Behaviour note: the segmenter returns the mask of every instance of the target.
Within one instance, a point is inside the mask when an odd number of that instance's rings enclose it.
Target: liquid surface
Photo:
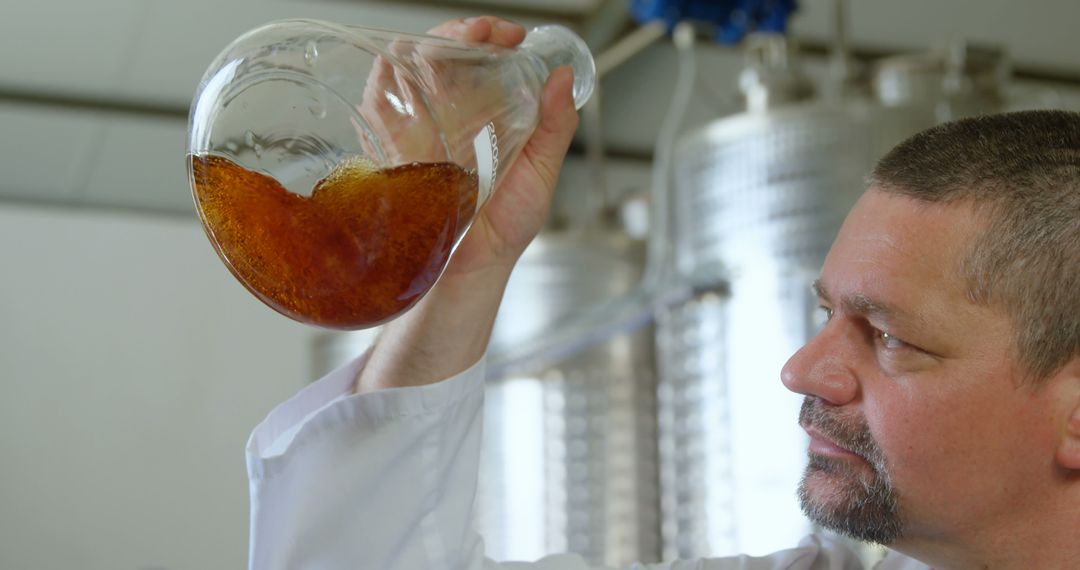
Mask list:
[[[453,246],[472,218],[476,209],[477,176],[452,163],[414,163],[377,171],[360,161],[343,162],[306,197],[289,191],[273,178],[244,168],[218,155],[189,156],[196,204],[209,237],[230,270],[246,287],[269,306],[298,321],[329,328],[356,329],[379,325],[411,307],[435,282],[449,258]]]

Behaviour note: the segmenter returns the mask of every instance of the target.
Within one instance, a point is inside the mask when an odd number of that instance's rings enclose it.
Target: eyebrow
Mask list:
[[[868,317],[876,317],[893,321],[908,322],[918,325],[925,325],[924,320],[915,315],[899,309],[893,305],[876,300],[864,294],[857,293],[845,297],[840,301],[848,311]],[[816,279],[812,286],[815,293],[819,298],[830,304],[834,304],[820,279]]]

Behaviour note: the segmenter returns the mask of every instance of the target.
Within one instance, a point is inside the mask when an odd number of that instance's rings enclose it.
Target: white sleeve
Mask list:
[[[634,564],[627,570],[863,570],[864,566],[858,556],[842,543],[825,536],[811,535],[804,538],[797,547],[758,557],[744,555],[720,558],[675,561],[655,564]],[[533,563],[505,563],[501,565],[491,565],[489,570],[603,570],[587,566],[581,558],[575,555],[555,555]]]
[[[590,570],[584,560],[574,555],[557,555],[532,563],[496,563],[484,558],[482,541],[473,528],[473,514],[482,426],[484,360],[453,377],[433,385],[351,395],[352,383],[366,360],[366,355],[314,383],[273,410],[251,435],[247,450],[251,500],[251,525],[249,565],[252,570],[326,570],[349,569],[398,570]],[[763,558],[742,557],[704,561],[632,566],[644,570],[843,570],[858,569],[814,536],[795,549]]]
[[[251,528],[249,566],[254,570],[272,570],[368,568],[382,570],[446,569],[481,568],[482,544],[471,525],[480,446],[484,366],[482,360],[463,373],[433,385],[350,395],[355,376],[366,360],[365,356],[321,379],[274,409],[252,434],[247,449],[251,499]]]

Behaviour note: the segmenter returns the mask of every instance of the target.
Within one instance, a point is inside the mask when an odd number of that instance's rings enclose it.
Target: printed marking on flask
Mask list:
[[[483,204],[494,187],[498,173],[499,159],[498,139],[493,122],[486,124],[474,139],[474,149],[476,160],[476,167],[478,183],[478,204]]]

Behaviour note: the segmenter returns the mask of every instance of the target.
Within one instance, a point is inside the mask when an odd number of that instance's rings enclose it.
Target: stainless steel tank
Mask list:
[[[625,331],[595,345],[579,347],[577,352],[525,368],[499,367],[499,355],[551,330],[568,317],[629,292],[639,280],[643,262],[643,245],[615,228],[576,234],[569,232],[544,232],[527,250],[514,271],[496,323],[490,353],[496,376],[489,381],[481,477],[480,522],[490,556],[497,559],[531,559],[550,553],[577,552],[593,563],[620,566],[636,561],[657,561],[660,552],[654,363],[651,327]]]

